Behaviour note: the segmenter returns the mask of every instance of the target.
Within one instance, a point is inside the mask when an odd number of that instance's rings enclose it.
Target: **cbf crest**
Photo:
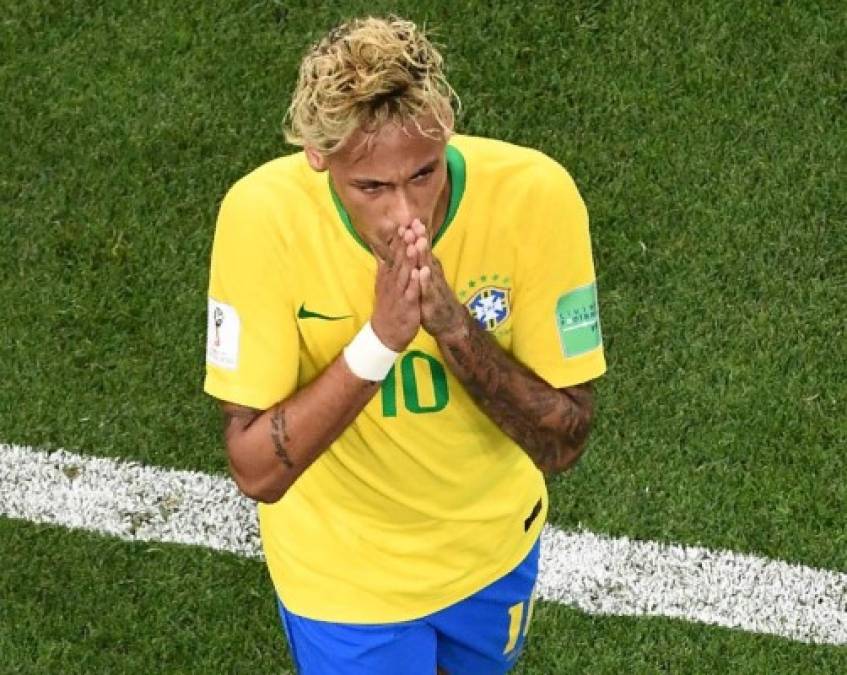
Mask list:
[[[481,327],[488,331],[493,331],[506,322],[511,313],[510,300],[511,289],[508,285],[509,279],[495,274],[493,275],[484,275],[470,281],[467,289],[459,293],[460,298],[468,309],[471,315]]]

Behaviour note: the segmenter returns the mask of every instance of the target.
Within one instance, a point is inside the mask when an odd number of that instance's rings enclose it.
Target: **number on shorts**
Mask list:
[[[505,647],[503,653],[507,654],[513,650],[517,645],[519,637],[522,634],[525,638],[528,632],[534,606],[534,597],[525,602],[517,603],[509,608],[508,612],[510,620],[509,625],[508,639]],[[524,610],[526,605],[526,613]],[[526,616],[524,620],[524,613]]]

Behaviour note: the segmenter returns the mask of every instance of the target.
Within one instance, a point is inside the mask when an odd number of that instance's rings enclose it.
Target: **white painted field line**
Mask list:
[[[103,533],[129,540],[154,541],[193,544],[252,557],[262,557],[254,503],[242,496],[231,480],[195,472],[170,470],[110,459],[80,455],[61,450],[48,453],[21,446],[0,444],[0,515],[32,521]]]
[[[847,645],[847,574],[822,570],[744,554],[599,536],[590,532],[568,533],[548,527],[545,536],[538,592],[541,598],[573,605],[590,614],[662,616],[781,636],[805,642]]]
[[[567,603],[593,614],[663,616],[782,636],[805,642],[847,645],[847,574],[810,568],[748,555],[606,537],[588,532],[567,533],[548,526],[544,532],[538,594],[543,599]],[[193,544],[261,558],[254,504],[240,495],[231,480],[195,472],[169,470],[60,451],[48,453],[21,446],[0,444],[0,515],[109,534],[129,540],[145,540]]]

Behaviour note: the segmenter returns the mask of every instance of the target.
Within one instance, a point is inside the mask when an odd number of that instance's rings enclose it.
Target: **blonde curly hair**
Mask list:
[[[442,56],[418,27],[412,22],[392,16],[387,18],[358,18],[337,26],[308,50],[300,65],[298,81],[285,120],[285,138],[291,145],[312,147],[326,156],[338,150],[355,130],[360,129],[370,136],[387,123],[413,123],[422,134],[434,138],[452,131],[455,104],[457,109],[461,103],[444,76]],[[437,124],[437,129],[422,129],[419,118],[431,113]]]

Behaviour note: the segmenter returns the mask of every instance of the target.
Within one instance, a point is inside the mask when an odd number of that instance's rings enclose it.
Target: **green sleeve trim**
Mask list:
[[[451,191],[447,214],[433,241],[433,247],[438,243],[455,217],[465,190],[466,180],[466,164],[465,159],[461,152],[453,146],[448,145],[446,149],[446,162]],[[330,176],[328,179],[328,185],[335,208],[345,228],[357,243],[370,253],[370,248],[359,235],[352,223],[350,217],[335,190]]]

